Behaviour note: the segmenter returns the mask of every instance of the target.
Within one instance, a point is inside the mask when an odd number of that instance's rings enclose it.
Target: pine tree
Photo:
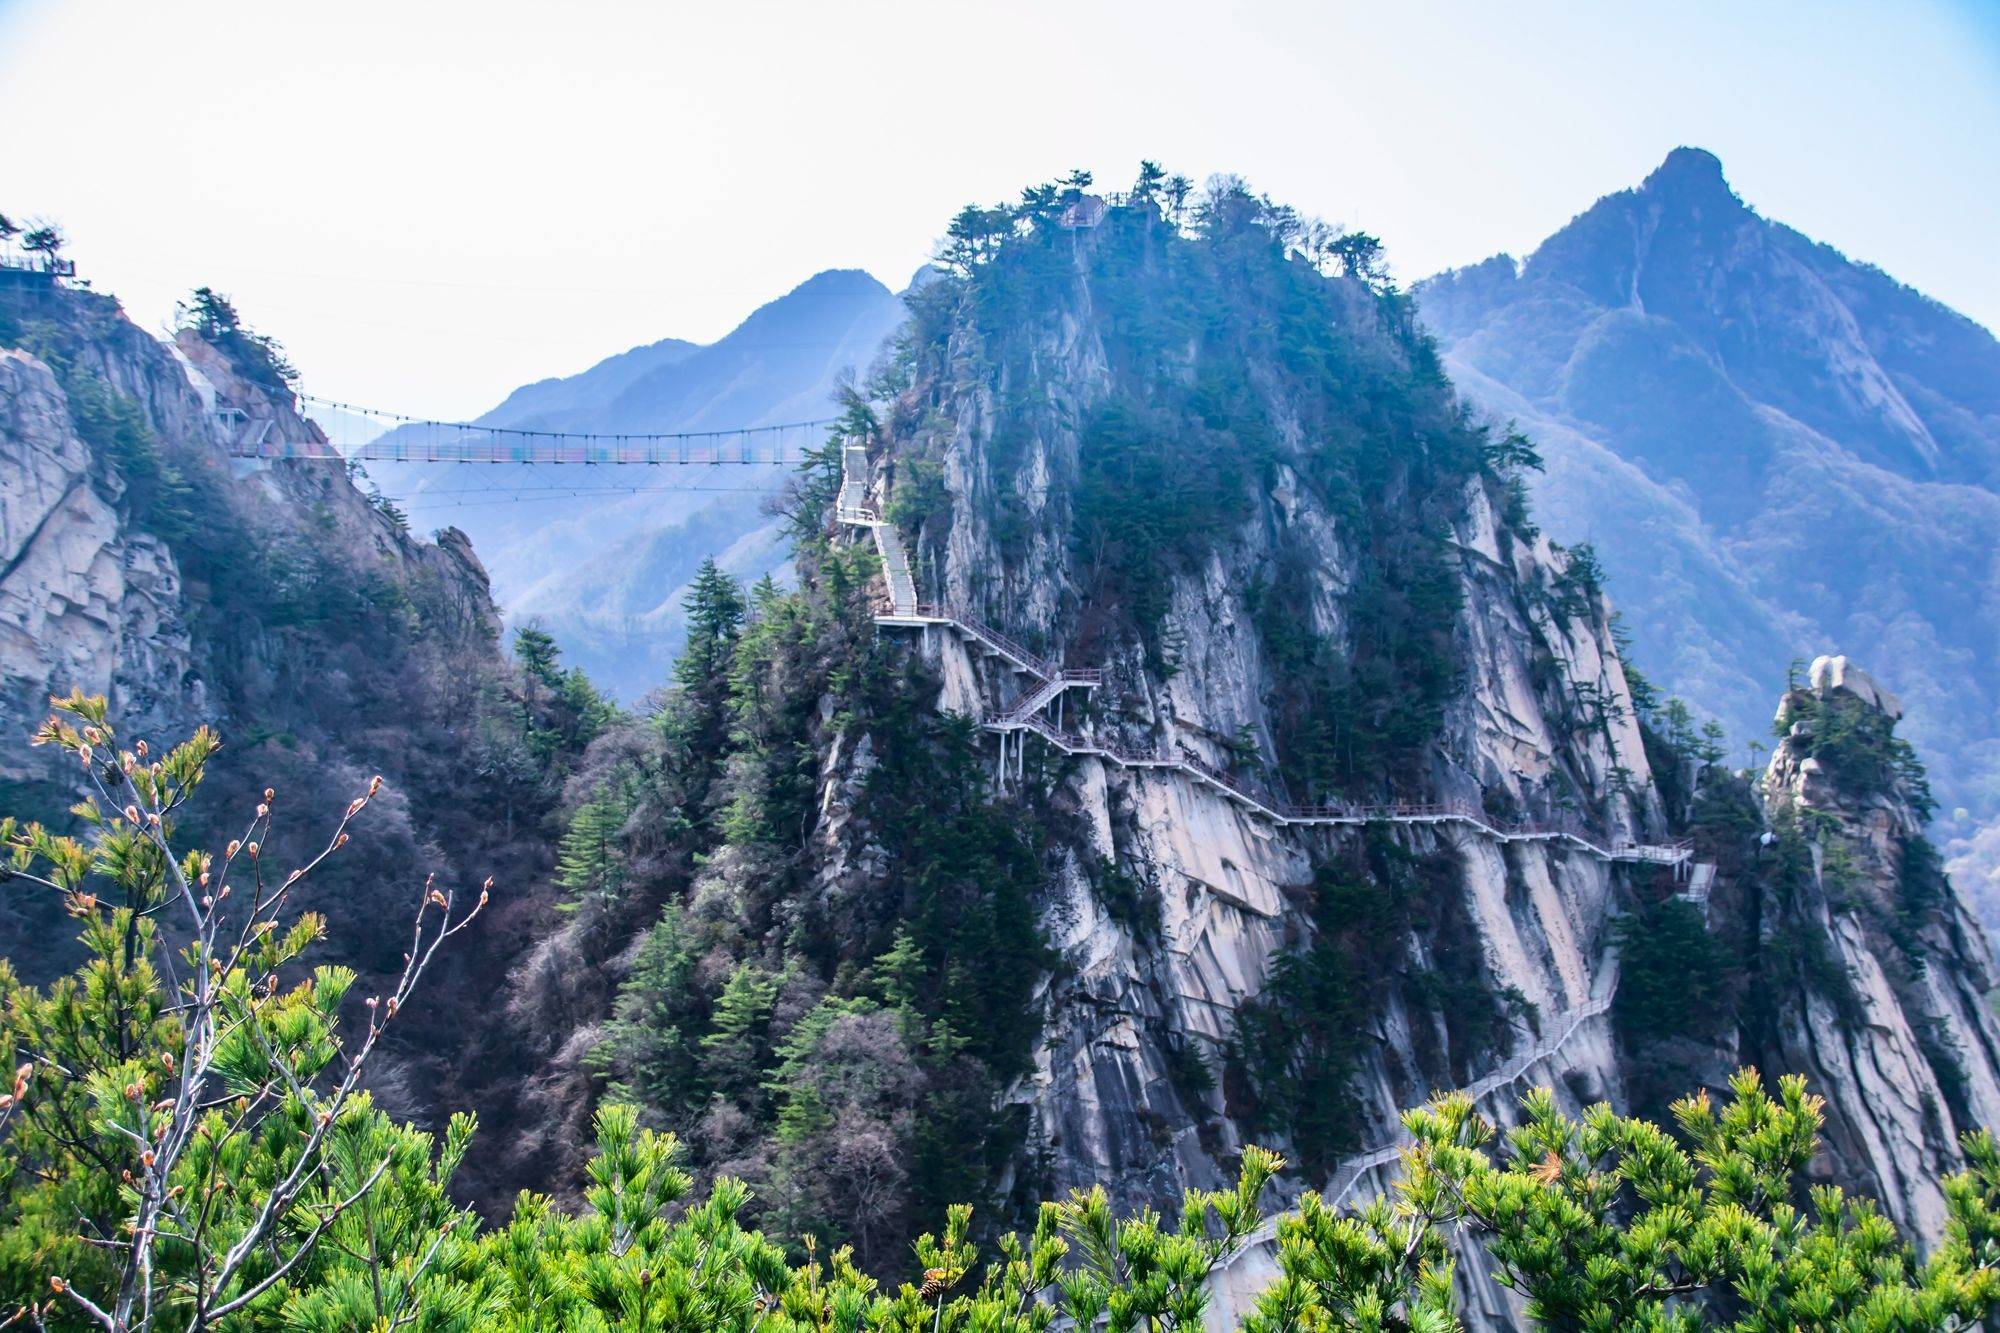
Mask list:
[[[722,681],[746,610],[741,586],[710,558],[703,560],[683,604],[687,615],[687,644],[674,668],[675,681],[684,689],[695,690]]]
[[[908,930],[900,927],[895,934],[892,947],[875,959],[873,967],[877,987],[886,1005],[913,1020],[920,1020],[919,987],[927,969],[923,953]]]
[[[704,560],[683,603],[688,615],[686,644],[672,671],[677,693],[655,722],[685,760],[683,808],[692,818],[707,809],[708,797],[729,747],[731,670],[744,623],[745,603],[741,587],[711,559]]]
[[[624,880],[618,843],[629,809],[623,794],[604,786],[575,811],[561,844],[558,862],[558,882],[577,900],[608,897],[615,893]]]
[[[740,963],[714,1004],[710,1031],[702,1040],[704,1077],[720,1093],[743,1101],[754,1098],[766,1052],[769,1023],[780,979],[746,962]]]
[[[560,673],[557,666],[560,651],[552,635],[534,626],[522,626],[515,631],[514,655],[528,679],[555,690],[560,684]]]
[[[694,1007],[698,997],[692,985],[696,957],[675,907],[669,905],[635,955],[631,973],[621,987],[604,1042],[592,1052],[593,1067],[613,1077],[608,1093],[613,1102],[635,1101],[650,1107],[679,1108],[698,1102],[701,1092],[697,1074],[699,1051],[693,1035],[699,1017]]]

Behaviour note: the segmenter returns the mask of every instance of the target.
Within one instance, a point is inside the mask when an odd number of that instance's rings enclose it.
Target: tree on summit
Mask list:
[[[1325,248],[1328,256],[1345,276],[1357,279],[1377,291],[1387,290],[1389,277],[1386,254],[1380,239],[1363,232],[1346,232],[1329,242]]]
[[[31,224],[22,239],[23,249],[42,256],[45,264],[53,265],[66,240],[60,230],[52,223]]]
[[[252,331],[242,320],[231,299],[209,287],[197,287],[188,300],[179,304],[180,326],[226,354],[243,377],[287,399],[300,375],[287,357],[280,343],[272,336]]]

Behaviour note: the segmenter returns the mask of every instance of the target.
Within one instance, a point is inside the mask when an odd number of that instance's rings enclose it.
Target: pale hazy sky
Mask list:
[[[1635,184],[1677,143],[1716,151],[1737,190],[1762,211],[1868,260],[1993,327],[2000,324],[2000,7],[1996,0],[1781,3],[1178,3],[670,3],[228,0],[0,0],[0,212],[58,220],[83,273],[155,328],[193,285],[213,284],[288,346],[313,392],[421,414],[469,415],[514,386],[665,335],[707,340],[818,269],[859,266],[900,287],[962,202],[995,200],[1080,165],[1121,187],[1144,156],[1195,178],[1230,170],[1300,210],[1381,234],[1405,279],[1534,244],[1603,193]]]

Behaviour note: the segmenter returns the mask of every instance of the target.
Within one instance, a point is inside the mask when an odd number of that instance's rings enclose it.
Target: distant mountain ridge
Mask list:
[[[712,554],[746,581],[784,569],[789,553],[762,505],[789,473],[781,467],[627,469],[520,465],[480,469],[477,478],[436,466],[374,464],[369,473],[422,530],[453,524],[469,533],[492,575],[495,597],[513,624],[532,620],[555,633],[568,658],[628,701],[663,682],[683,639],[681,595],[702,559]],[[578,374],[525,384],[477,420],[482,424],[569,431],[700,431],[828,418],[835,381],[844,370],[864,371],[904,316],[901,300],[865,271],[828,269],[760,308],[724,338],[706,346],[669,338],[610,357]]]
[[[635,381],[661,369],[678,364],[700,350],[702,345],[672,337],[609,356],[580,374],[564,377],[552,377],[517,388],[497,407],[477,418],[480,424],[528,428],[591,409],[619,393]]]
[[[1462,391],[1488,412],[1520,422],[1549,460],[1534,497],[1537,516],[1560,541],[1593,541],[1635,638],[1635,659],[1671,690],[1725,721],[1737,743],[1768,738],[1767,685],[1793,659],[1836,649],[1865,656],[1909,703],[1909,732],[1928,758],[1946,832],[1963,837],[2000,817],[2000,346],[1986,329],[1881,273],[1758,214],[1732,192],[1714,155],[1682,147],[1638,187],[1600,199],[1519,264],[1505,255],[1419,284],[1421,308]],[[2000,903],[1982,903],[1987,921],[2000,920]]]

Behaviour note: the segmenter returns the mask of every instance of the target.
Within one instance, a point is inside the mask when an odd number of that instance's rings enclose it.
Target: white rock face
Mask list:
[[[1854,664],[1844,655],[1822,655],[1814,660],[1809,670],[1809,681],[1811,689],[1822,695],[1844,690],[1865,704],[1884,713],[1892,719],[1900,719],[1904,713],[1899,698],[1881,687],[1870,675]]]
[[[75,433],[66,399],[48,367],[19,350],[0,350],[0,475],[10,480],[0,487],[0,730],[24,736],[46,713],[47,695],[77,688],[119,696],[126,715],[143,728],[171,733],[200,712],[202,697],[182,609],[179,571],[170,552],[156,537],[131,529],[117,509],[122,483],[92,460],[90,449]],[[18,749],[0,747],[0,776],[22,779],[28,770],[6,759]]]
[[[1316,867],[1354,852],[1362,831],[1277,827],[1171,770],[1126,768],[1090,757],[1073,763],[1059,799],[1077,818],[1045,929],[1065,964],[1043,997],[1046,1022],[1034,1069],[1008,1095],[1028,1115],[1030,1148],[1060,1189],[1102,1182],[1129,1202],[1172,1203],[1183,1188],[1225,1184],[1252,1129],[1238,1118],[1223,1087],[1224,1055],[1244,1005],[1262,991],[1280,954],[1312,937],[1309,891]],[[1176,670],[1163,678],[1149,668],[1139,642],[1120,642],[1108,661],[1080,661],[1063,646],[1078,613],[1057,478],[1074,476],[1080,440],[1074,428],[1051,428],[1025,444],[1005,477],[995,474],[984,444],[998,408],[980,391],[959,395],[941,465],[955,505],[943,563],[926,595],[973,609],[1071,667],[1105,667],[1108,681],[1095,702],[1098,736],[1228,767],[1234,738],[1252,735],[1265,756],[1276,752],[1267,698],[1277,684],[1246,601],[1252,573],[1274,558],[1281,540],[1317,552],[1309,600],[1294,610],[1319,634],[1344,643],[1346,602],[1356,576],[1342,523],[1286,467],[1235,536],[1170,587]],[[1495,801],[1509,811],[1549,813],[1558,788],[1588,792],[1608,838],[1637,837],[1663,829],[1623,673],[1601,606],[1570,619],[1543,592],[1561,579],[1566,560],[1546,543],[1503,532],[1483,485],[1471,486],[1450,536],[1467,594],[1458,632],[1469,668],[1429,778],[1438,796]],[[1449,914],[1476,940],[1476,979],[1489,994],[1518,996],[1510,1029],[1492,1050],[1455,1049],[1445,1013],[1392,997],[1374,1022],[1358,1089],[1370,1139],[1394,1140],[1400,1109],[1493,1070],[1610,989],[1609,927],[1619,911],[1621,868],[1553,843],[1501,843],[1450,826],[1398,829],[1392,836],[1412,853],[1450,865]],[[933,631],[920,643],[944,683],[942,706],[976,714],[1019,693],[1016,675],[947,632]],[[1080,421],[1112,377],[1091,326],[1070,318],[1049,339],[1047,377],[1059,420]],[[1579,1097],[1618,1096],[1618,1066],[1601,1005],[1533,1073]],[[1090,890],[1091,867],[1110,862],[1146,884],[1160,905],[1156,937],[1114,920]],[[1432,966],[1427,922],[1410,938],[1381,941],[1386,968],[1414,949],[1418,966]],[[1004,490],[1015,519],[1005,552],[990,519]],[[1209,1068],[1214,1087],[1184,1087],[1187,1052]],[[1519,1085],[1494,1088],[1489,1109],[1506,1119]],[[1283,1184],[1291,1194],[1325,1182],[1294,1172]],[[1261,1131],[1255,1139],[1286,1151],[1282,1136]]]

